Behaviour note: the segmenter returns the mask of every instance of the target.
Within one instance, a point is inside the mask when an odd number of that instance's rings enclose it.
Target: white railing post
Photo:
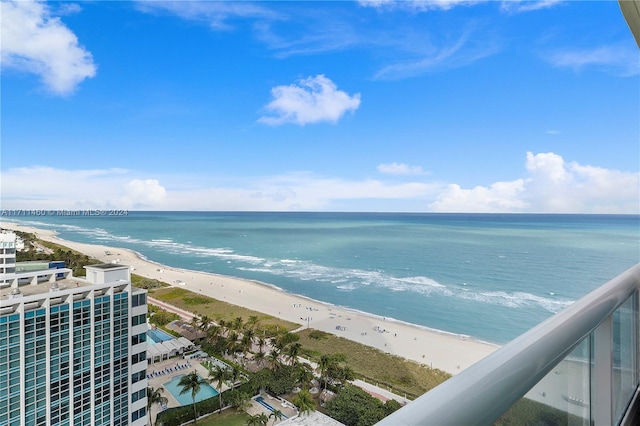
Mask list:
[[[591,394],[592,419],[596,426],[606,426],[612,424],[613,409],[612,408],[612,396],[613,384],[612,375],[613,363],[612,359],[613,351],[613,321],[612,316],[608,316],[593,332],[594,340],[594,369],[592,377]]]

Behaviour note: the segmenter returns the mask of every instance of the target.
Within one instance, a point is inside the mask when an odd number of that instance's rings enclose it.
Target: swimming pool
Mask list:
[[[178,384],[180,380],[184,375],[174,377],[171,381],[162,384],[181,405],[187,405],[192,404],[191,391],[181,394],[180,393],[182,389]],[[200,390],[196,395],[195,402],[199,402],[218,395],[218,391],[208,384],[202,384]],[[198,375],[198,377],[202,377]]]
[[[270,404],[265,401],[263,397],[259,396],[254,400],[262,405],[268,409],[273,412],[275,410]],[[287,418],[288,417],[283,414],[282,416],[283,418]]]
[[[146,334],[147,343],[152,345],[156,343],[171,340],[175,338],[164,331],[157,329],[153,330],[149,329]]]

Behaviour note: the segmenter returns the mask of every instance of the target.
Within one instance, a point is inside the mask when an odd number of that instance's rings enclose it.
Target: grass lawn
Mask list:
[[[205,296],[181,288],[169,287],[164,288],[154,289],[149,290],[149,295],[154,298],[160,300],[187,311],[195,313],[199,315],[206,315],[214,320],[219,319],[230,321],[240,316],[246,322],[250,316],[256,316],[260,320],[260,328],[276,329],[276,325],[279,330],[292,330],[298,328],[300,325],[265,314]]]
[[[250,417],[246,412],[237,413],[234,409],[229,409],[220,414],[213,414],[206,418],[198,421],[197,425],[210,426],[244,426],[247,422]]]
[[[406,393],[408,397],[415,397],[419,396],[448,379],[451,375],[441,370],[429,368],[403,358],[385,353],[379,350],[353,341],[327,333],[306,329],[298,333],[306,356],[317,362],[321,354],[336,354],[340,353],[346,355],[347,364],[356,374],[359,379],[364,377],[367,382],[378,383],[382,387],[391,386],[395,392],[401,395]],[[310,337],[311,332],[316,338]]]

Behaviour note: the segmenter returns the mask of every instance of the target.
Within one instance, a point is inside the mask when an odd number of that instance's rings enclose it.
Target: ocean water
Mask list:
[[[640,261],[640,215],[560,215],[309,213],[129,212],[128,216],[53,216],[21,218],[18,222],[57,231],[62,239],[130,248],[150,260],[175,267],[236,276],[276,286],[284,291],[402,321],[500,344],[507,342]]]

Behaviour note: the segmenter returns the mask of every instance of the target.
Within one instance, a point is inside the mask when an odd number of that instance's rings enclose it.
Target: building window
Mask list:
[[[132,307],[138,307],[136,306],[146,305],[146,293],[142,293],[142,294],[133,295],[132,298]]]
[[[140,334],[132,336],[132,346],[136,345],[137,344],[142,343],[146,341],[146,333],[140,333]]]
[[[140,314],[142,315],[133,316],[132,319],[132,326],[134,326],[146,323],[146,314]]]
[[[131,420],[133,422],[141,418],[144,418],[146,415],[146,407],[144,407],[137,410],[132,413]]]

